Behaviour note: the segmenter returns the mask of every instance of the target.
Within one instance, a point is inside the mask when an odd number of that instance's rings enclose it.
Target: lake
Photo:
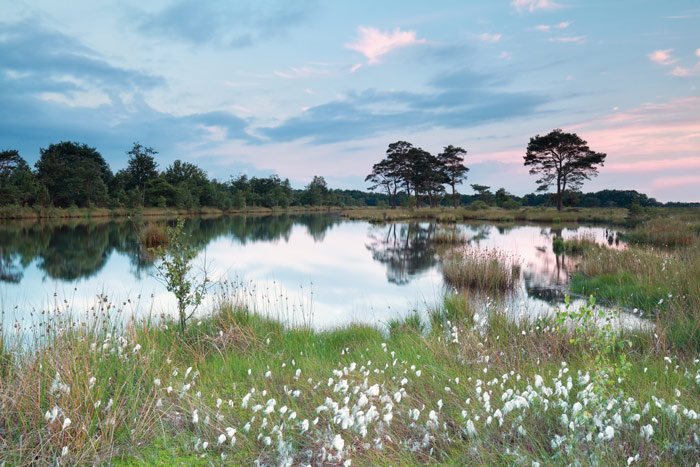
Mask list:
[[[376,225],[360,221],[346,221],[335,215],[311,215],[239,216],[187,219],[185,227],[193,243],[202,250],[195,264],[206,269],[208,277],[216,281],[226,281],[224,293],[236,296],[258,310],[295,324],[304,323],[321,329],[356,322],[381,325],[391,318],[405,315],[414,309],[421,312],[440,301],[446,289],[442,276],[439,249],[432,240],[442,227],[430,222],[413,222]],[[158,316],[175,312],[175,300],[153,276],[152,257],[139,245],[136,222],[128,220],[100,220],[68,224],[8,222],[0,226],[0,304],[4,328],[15,322],[26,328],[44,311],[82,313],[105,299],[114,304],[114,313]],[[513,315],[549,313],[562,302],[570,274],[576,265],[574,259],[552,252],[553,237],[584,236],[613,248],[621,247],[615,232],[604,227],[576,226],[558,228],[534,225],[468,223],[448,227],[459,229],[473,248],[498,248],[516,257],[522,266],[517,291],[505,303]]]

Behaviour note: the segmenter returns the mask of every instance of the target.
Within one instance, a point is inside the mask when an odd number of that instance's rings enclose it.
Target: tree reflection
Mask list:
[[[3,223],[0,227],[0,282],[21,283],[26,267],[36,260],[37,267],[50,278],[71,281],[96,275],[105,265],[110,255],[115,252],[128,257],[132,267],[132,272],[139,280],[144,273],[150,273],[154,259],[140,243],[138,231],[148,223],[164,224],[175,222],[171,220],[98,219],[93,221],[45,222],[30,222],[16,221]],[[217,238],[228,237],[244,244],[252,242],[288,241],[294,225],[303,225],[315,241],[322,241],[328,229],[339,222],[338,218],[325,215],[311,215],[293,216],[285,215],[210,217],[190,218],[186,220],[184,230],[193,244],[201,250]]]
[[[370,242],[365,246],[372,254],[373,259],[385,265],[387,269],[387,280],[392,283],[402,285],[409,283],[412,276],[436,265],[439,260],[432,240],[436,230],[435,224],[407,223],[409,224],[390,224],[386,226],[374,227],[370,233]]]

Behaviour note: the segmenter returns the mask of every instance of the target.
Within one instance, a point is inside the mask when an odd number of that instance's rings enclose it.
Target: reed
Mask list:
[[[497,249],[474,249],[468,248],[463,250],[454,250],[446,255],[443,261],[442,270],[445,282],[457,289],[474,289],[484,291],[506,292],[514,289],[518,283],[520,271],[520,266],[514,258]]]

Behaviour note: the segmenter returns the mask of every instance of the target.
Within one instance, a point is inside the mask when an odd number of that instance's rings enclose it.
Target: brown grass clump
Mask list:
[[[140,231],[139,235],[141,244],[148,249],[153,248],[157,248],[161,246],[167,246],[169,242],[164,226],[160,224],[153,223],[149,223],[142,229]]]
[[[520,267],[514,258],[497,249],[487,250],[471,249],[456,250],[448,254],[443,262],[443,277],[448,284],[459,289],[466,288],[487,291],[493,291],[506,292],[514,289],[518,282],[520,271]]]

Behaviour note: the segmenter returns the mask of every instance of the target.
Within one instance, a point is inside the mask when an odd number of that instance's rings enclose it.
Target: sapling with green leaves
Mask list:
[[[170,292],[174,294],[178,302],[178,310],[179,320],[182,336],[185,333],[187,322],[194,314],[206,294],[210,282],[205,269],[200,277],[193,272],[194,266],[193,262],[200,251],[188,242],[184,230],[184,219],[178,219],[175,227],[166,227],[166,234],[169,240],[168,244],[148,249],[156,256],[155,271],[155,276],[166,288]]]

